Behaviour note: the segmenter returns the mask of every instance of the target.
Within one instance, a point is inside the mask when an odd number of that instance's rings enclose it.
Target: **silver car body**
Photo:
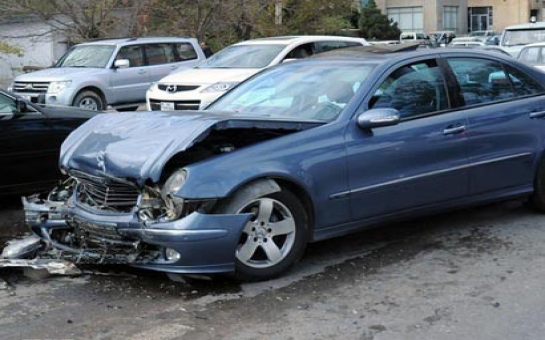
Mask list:
[[[134,108],[145,102],[145,94],[151,83],[157,81],[174,70],[192,67],[203,61],[205,57],[196,39],[184,37],[156,37],[146,38],[113,39],[89,42],[77,45],[68,51],[53,67],[17,76],[9,90],[15,94],[35,103],[73,106],[81,106],[85,104],[76,101],[77,95],[87,91],[93,91],[101,100],[101,107],[97,109],[105,109],[109,106],[115,108]],[[162,48],[166,50],[168,46],[183,46],[187,49],[192,50],[189,58],[182,57],[170,58],[166,52],[162,56],[154,52]],[[77,48],[90,48],[85,58],[77,60],[68,65],[62,63]],[[100,51],[106,50],[103,65],[97,65],[89,62]],[[133,56],[121,56],[122,48],[128,48],[139,54],[137,59]],[[176,51],[176,57],[182,54]]]

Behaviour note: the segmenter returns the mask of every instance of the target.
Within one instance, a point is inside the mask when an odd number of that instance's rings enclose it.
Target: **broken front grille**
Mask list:
[[[79,202],[96,209],[123,212],[128,212],[137,204],[138,198],[140,193],[136,185],[122,180],[110,178],[95,176],[80,172],[75,172],[71,174],[78,181],[77,190],[77,198]]]

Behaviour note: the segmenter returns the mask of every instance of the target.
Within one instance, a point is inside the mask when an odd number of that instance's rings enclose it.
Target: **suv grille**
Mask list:
[[[77,198],[79,202],[96,209],[123,212],[129,212],[137,203],[140,192],[136,185],[131,184],[124,181],[110,178],[94,176],[81,172],[74,172],[70,174],[78,181],[77,192]]]
[[[15,82],[13,88],[13,92],[35,94],[42,93],[46,93],[48,89],[50,83],[48,82]]]

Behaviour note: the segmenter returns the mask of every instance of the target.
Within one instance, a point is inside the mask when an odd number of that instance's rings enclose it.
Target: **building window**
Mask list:
[[[388,8],[387,11],[388,18],[393,21],[398,23],[398,28],[403,31],[423,31],[424,27],[423,12],[423,7],[402,7],[398,8]]]
[[[443,27],[445,30],[458,31],[458,7],[456,6],[446,6],[444,7],[443,18]]]
[[[492,7],[468,7],[468,31],[470,32],[477,31],[492,30],[493,24],[493,12]]]

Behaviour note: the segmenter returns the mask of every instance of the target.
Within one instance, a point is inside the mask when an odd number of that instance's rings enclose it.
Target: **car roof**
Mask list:
[[[545,28],[545,22],[541,21],[542,22],[537,22],[520,24],[512,25],[505,28],[505,30],[509,30],[528,29],[541,29]]]
[[[122,44],[123,45],[127,45],[141,43],[157,43],[179,41],[183,41],[196,40],[195,38],[187,37],[139,37],[137,38],[126,38],[104,39],[89,41],[85,42],[77,45],[118,45]]]
[[[281,36],[261,38],[253,39],[240,42],[232,45],[252,45],[267,44],[284,45],[308,43],[312,42],[325,41],[347,41],[367,43],[364,38],[341,36],[312,35],[301,35],[299,36]]]
[[[305,62],[305,60],[329,60],[358,61],[371,62],[376,64],[395,63],[399,61],[414,59],[421,57],[429,57],[434,58],[446,56],[473,57],[484,57],[501,59],[508,62],[516,62],[516,60],[510,56],[503,53],[493,53],[487,50],[475,48],[461,48],[457,47],[447,48],[438,48],[407,50],[401,50],[388,52],[380,51],[376,52],[366,46],[361,47],[350,47],[322,53],[297,62]]]
[[[543,42],[538,42],[525,45],[523,48],[524,49],[532,47],[544,47],[545,45],[545,41],[541,41]]]
[[[342,48],[329,51],[318,54],[312,56],[312,58],[343,57],[352,57],[356,58],[364,56],[371,58],[375,58],[386,55],[390,56],[394,53],[413,51],[417,50],[420,45],[421,44],[416,43],[412,44],[386,44],[380,45],[358,46]]]

